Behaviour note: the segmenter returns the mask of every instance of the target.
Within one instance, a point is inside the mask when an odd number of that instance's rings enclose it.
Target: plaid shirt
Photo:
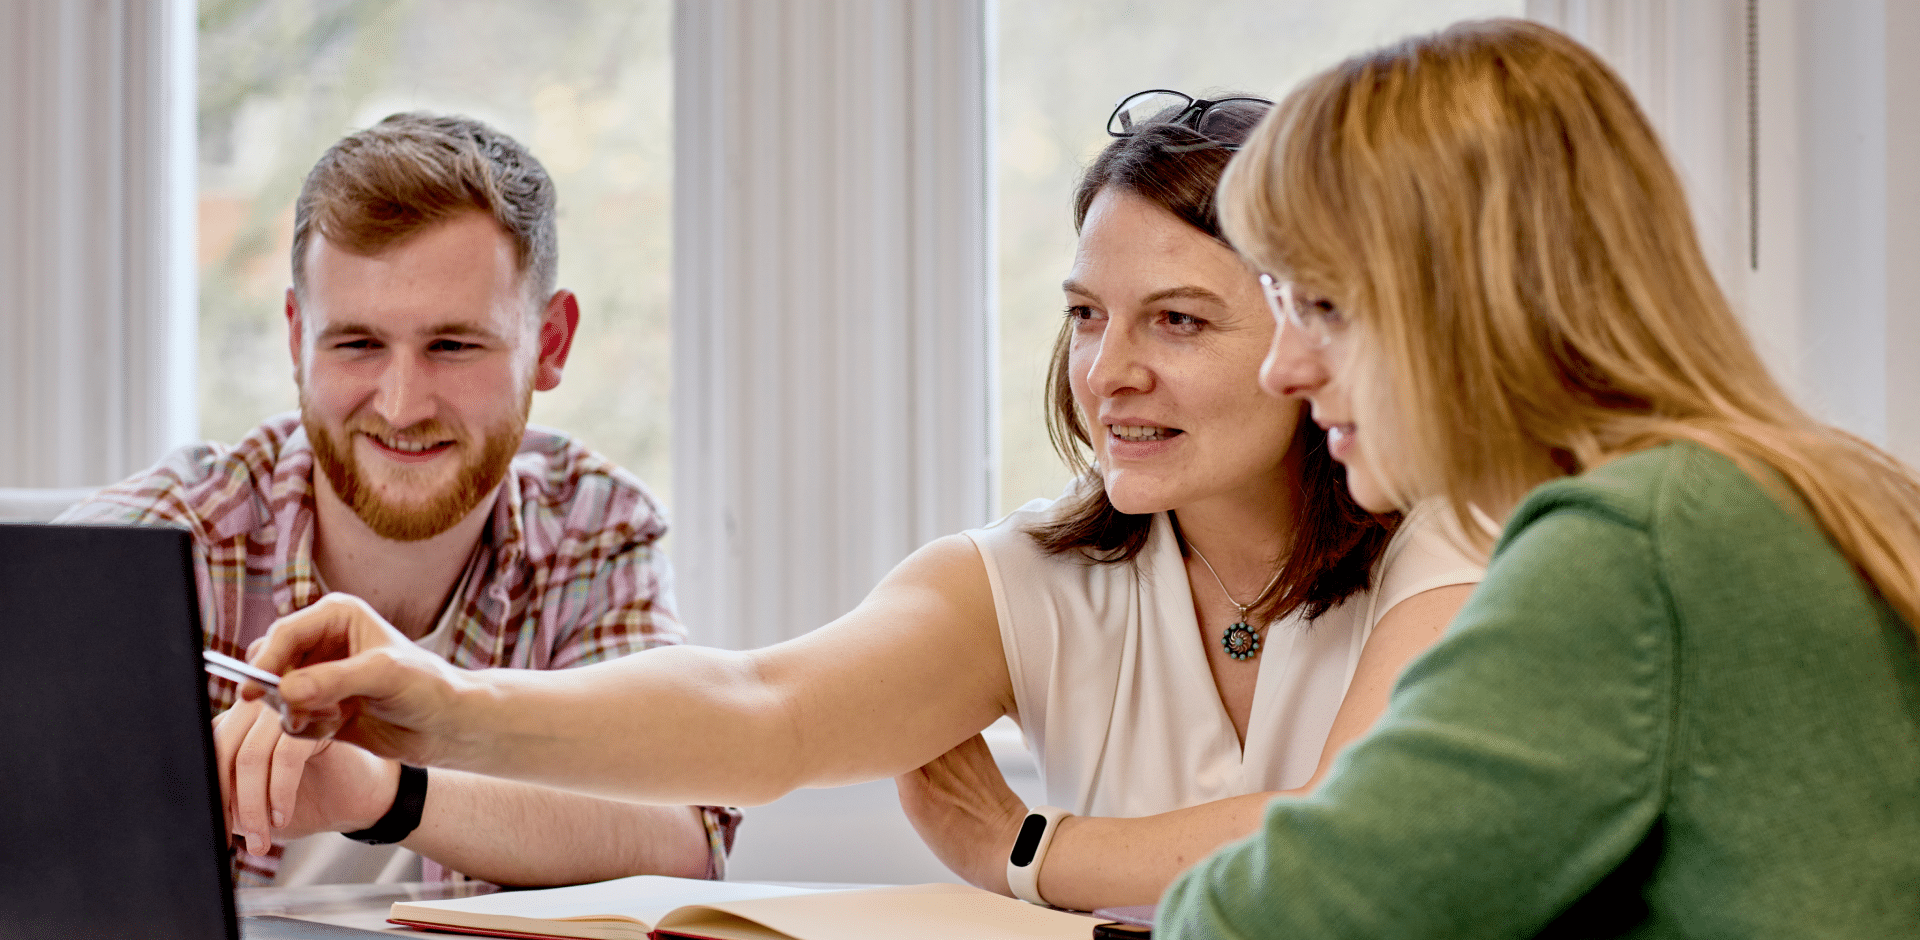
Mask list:
[[[558,433],[529,428],[495,499],[492,519],[442,617],[452,617],[449,662],[464,668],[562,669],[613,659],[640,649],[683,642],[685,634],[673,611],[670,570],[656,543],[667,531],[655,499],[632,474]],[[310,605],[327,593],[314,562],[314,457],[297,413],[271,419],[229,449],[212,443],[188,446],[147,471],[99,493],[60,516],[62,523],[172,525],[190,530],[197,549],[195,563],[206,647],[238,657],[279,618]],[[709,877],[722,878],[739,811],[703,806],[711,856]],[[246,883],[269,883],[278,867],[279,846],[267,860],[236,852]],[[209,676],[208,695],[216,715],[234,704],[235,685]],[[428,879],[445,881],[453,874],[425,859]]]

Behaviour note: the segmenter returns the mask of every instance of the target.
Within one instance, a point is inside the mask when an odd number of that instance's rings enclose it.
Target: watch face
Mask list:
[[[1025,819],[1009,857],[1010,864],[1019,867],[1025,867],[1031,864],[1043,834],[1047,826],[1047,818],[1043,815],[1035,813],[1028,815]]]

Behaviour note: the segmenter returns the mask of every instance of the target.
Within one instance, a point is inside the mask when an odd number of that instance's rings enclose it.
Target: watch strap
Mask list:
[[[1016,897],[1034,904],[1047,905],[1038,889],[1039,873],[1060,821],[1072,815],[1064,809],[1050,806],[1033,808],[1024,820],[1009,856],[1006,875],[1009,886]]]
[[[397,843],[408,837],[421,823],[427,787],[427,772],[425,768],[401,764],[397,789],[393,803],[386,813],[369,828],[343,834],[346,838],[369,845],[384,845]]]

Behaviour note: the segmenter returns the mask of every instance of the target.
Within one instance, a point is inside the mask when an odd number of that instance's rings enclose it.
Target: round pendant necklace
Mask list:
[[[1258,655],[1262,644],[1261,635],[1246,623],[1249,609],[1263,597],[1277,581],[1284,569],[1279,569],[1249,604],[1241,604],[1232,595],[1212,565],[1192,542],[1187,544],[1215,578],[1223,593],[1238,612],[1238,620],[1224,631],[1221,640],[1223,647],[1229,656],[1239,661],[1246,661]]]

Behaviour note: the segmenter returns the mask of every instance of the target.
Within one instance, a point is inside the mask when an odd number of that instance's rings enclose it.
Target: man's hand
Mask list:
[[[241,702],[214,720],[216,756],[229,831],[244,837],[249,853],[264,856],[273,841],[283,841],[323,831],[354,831],[372,826],[392,803],[398,780],[398,765],[353,746],[334,741],[297,738],[283,733],[278,715],[257,701]]]
[[[336,593],[280,620],[249,649],[251,663],[283,676],[279,691],[287,706],[286,731],[304,738],[333,738],[359,745],[379,755],[422,766],[435,765],[447,742],[435,720],[447,717],[458,690],[474,683],[455,668],[415,645],[358,597]],[[263,691],[250,685],[242,689],[242,698],[257,699]]]
[[[942,862],[973,885],[1005,895],[1012,894],[1006,879],[1006,861],[1028,809],[1007,784],[983,738],[977,734],[921,768],[895,777],[902,808],[923,840]]]

